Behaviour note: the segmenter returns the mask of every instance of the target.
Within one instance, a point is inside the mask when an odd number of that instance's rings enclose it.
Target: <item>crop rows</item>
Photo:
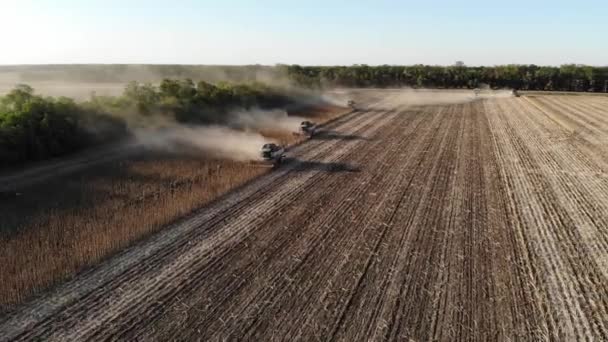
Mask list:
[[[370,92],[363,109],[343,117],[325,128],[332,133],[299,145],[290,151],[291,162],[243,187],[49,293],[15,310],[0,322],[0,331],[5,340],[258,340],[525,340],[607,340],[608,336],[608,188],[607,99],[600,97],[534,96],[515,98],[491,98],[451,105],[407,106],[396,92]]]

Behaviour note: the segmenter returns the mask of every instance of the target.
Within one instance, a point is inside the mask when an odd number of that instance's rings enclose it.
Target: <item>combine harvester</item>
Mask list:
[[[260,159],[252,162],[255,165],[267,167],[277,167],[281,165],[284,161],[285,157],[285,148],[281,146],[274,143],[267,143],[262,146],[260,153]]]
[[[316,133],[317,131],[317,127],[313,122],[309,121],[302,121],[300,125],[298,132],[294,132],[294,135],[305,136],[309,138],[309,139],[313,137]]]
[[[354,100],[350,100],[347,102],[347,106],[354,110],[357,110],[355,101]]]

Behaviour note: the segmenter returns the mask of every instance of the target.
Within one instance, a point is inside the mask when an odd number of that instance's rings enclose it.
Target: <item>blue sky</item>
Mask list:
[[[2,33],[0,64],[89,63],[273,64],[279,63],[312,65],[359,64],[451,64],[460,59],[469,65],[488,65],[512,63],[526,63],[557,65],[567,63],[608,65],[608,0],[550,1],[516,0],[499,2],[473,0],[451,1],[428,0],[424,1],[362,1],[312,0],[304,1],[274,0],[196,1],[192,0],[148,1],[0,0],[0,29]]]

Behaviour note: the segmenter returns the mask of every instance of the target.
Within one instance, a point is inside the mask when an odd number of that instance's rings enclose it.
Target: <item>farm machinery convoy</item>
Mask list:
[[[281,165],[285,160],[285,147],[274,143],[268,143],[264,144],[260,150],[260,160],[256,164],[264,166],[269,166],[276,167]],[[317,130],[317,126],[313,123],[309,121],[303,121],[300,125],[297,132],[294,132],[294,135],[301,136],[306,136],[309,140],[313,137]]]
[[[284,163],[286,157],[285,153],[286,151],[285,147],[282,146],[275,143],[266,143],[261,147],[260,152],[260,159],[252,162],[257,165],[264,166],[277,167]],[[317,131],[317,126],[313,122],[309,121],[303,121],[300,125],[297,132],[292,133],[297,136],[304,136],[310,139],[314,136]]]
[[[284,163],[286,156],[285,154],[286,150],[283,146],[273,143],[266,143],[261,147],[259,160],[253,161],[254,164],[264,166],[277,167]],[[296,136],[302,136],[311,139],[318,133],[318,126],[313,122],[307,120],[301,122],[296,132],[292,132]],[[356,110],[354,100],[350,100],[346,103],[352,110]]]
[[[261,147],[260,154],[260,160],[254,162],[254,164],[265,166],[270,166],[275,167],[279,166],[284,162],[285,158],[285,147],[274,143],[266,143]],[[317,130],[317,126],[313,122],[309,121],[303,121],[300,125],[297,132],[292,133],[297,136],[304,136],[310,139],[313,137]]]
[[[608,127],[608,99],[602,96],[538,95],[518,99],[507,90],[481,92],[475,100],[473,90],[431,90],[427,96],[447,101],[407,110],[410,91],[374,90],[368,97],[374,104],[360,103],[359,111],[318,127],[312,140],[292,138],[305,119],[294,120],[288,130],[272,136],[303,144],[288,150],[284,166],[264,173],[237,161],[208,178],[198,169],[211,170],[216,160],[188,163],[172,157],[167,164],[130,162],[125,167],[162,166],[161,182],[187,180],[186,186],[165,189],[168,200],[135,202],[140,195],[121,186],[116,194],[136,203],[100,211],[87,203],[55,221],[76,226],[94,214],[118,227],[131,224],[133,213],[144,218],[166,212],[169,226],[87,271],[74,276],[68,282],[8,308],[10,315],[0,318],[1,340],[41,340],[66,337],[71,339],[216,340],[224,338],[269,340],[275,337],[296,336],[309,341],[323,334],[340,341],[408,338],[419,340],[545,340],[608,340],[608,304],[603,300],[606,278],[602,262],[608,253],[608,244],[597,244],[606,222],[599,209],[608,207],[606,192],[596,190],[602,184],[600,147],[594,150],[588,141],[600,142]],[[77,246],[81,236],[52,231],[37,239],[0,241],[9,272],[3,272],[4,301],[28,295],[13,290],[33,285],[21,282],[22,269],[34,274],[48,264],[31,267],[31,254],[46,262],[48,253],[60,254],[66,241]],[[282,163],[285,147],[250,138],[239,147],[250,160]],[[244,185],[207,204],[210,185],[234,179]],[[146,177],[136,184],[131,172],[124,173],[129,189],[148,185],[159,177]],[[31,203],[30,191],[47,192],[51,183],[38,190],[28,187],[25,200],[0,199],[0,203]],[[176,221],[187,203],[194,203],[199,209]],[[575,130],[584,132],[584,138],[563,140]],[[192,202],[191,196],[202,194],[202,202]],[[176,210],[168,213],[157,202]],[[58,205],[42,197],[53,209]],[[104,225],[99,230],[115,234]],[[99,180],[98,170],[89,179]],[[86,236],[102,236],[91,230]],[[39,241],[49,241],[41,250]],[[130,272],[112,272],[119,267]],[[191,174],[204,176],[192,181]]]

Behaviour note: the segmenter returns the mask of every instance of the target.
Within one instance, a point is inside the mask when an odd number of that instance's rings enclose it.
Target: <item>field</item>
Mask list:
[[[0,219],[0,313],[49,286],[72,276],[83,269],[174,221],[231,190],[271,170],[251,165],[247,162],[213,158],[197,150],[190,153],[177,154],[146,149],[131,142],[95,151],[86,151],[71,158],[56,161],[29,168],[24,172],[15,172],[0,178],[0,191],[20,195],[0,197],[2,212]],[[349,110],[341,107],[328,106],[311,108],[298,114],[323,123]],[[302,139],[284,130],[266,130],[262,135],[286,145],[296,143]]]
[[[35,299],[11,310],[0,319],[0,340],[246,340],[339,340],[343,341],[390,340],[608,340],[608,98],[597,96],[533,95],[516,98],[491,95],[468,102],[437,91],[431,96],[443,104],[412,106],[402,91],[360,91],[361,109],[330,123],[319,137],[291,149],[289,163],[250,182]]]

